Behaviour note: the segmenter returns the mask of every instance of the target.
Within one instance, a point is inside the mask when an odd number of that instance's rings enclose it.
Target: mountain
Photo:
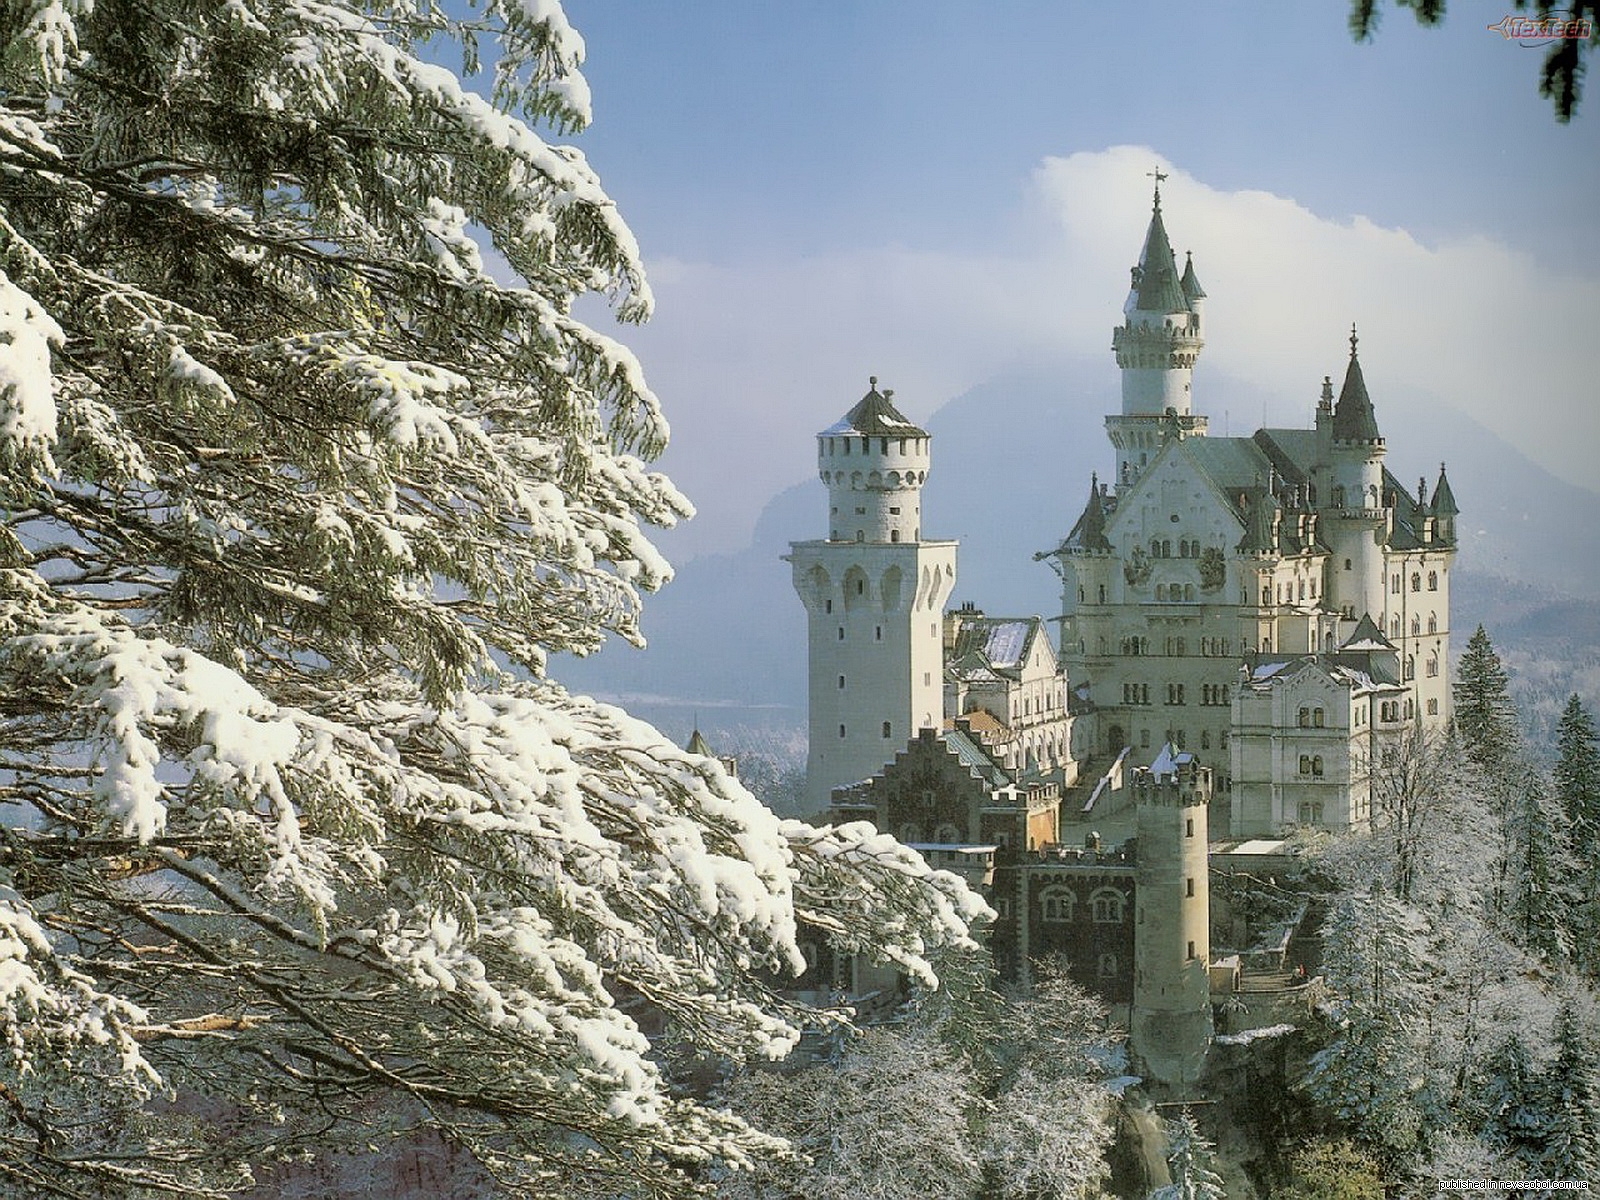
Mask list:
[[[933,465],[923,497],[925,531],[961,541],[955,603],[970,600],[992,614],[1052,614],[1059,610],[1058,582],[1032,555],[1057,545],[1082,509],[1092,471],[1106,469],[1111,457],[1102,418],[1120,403],[1114,374],[1099,360],[1071,362],[1048,372],[1019,372],[975,388],[941,408],[926,424],[933,439]],[[803,726],[806,700],[806,620],[782,558],[790,541],[816,537],[826,526],[826,491],[816,479],[784,489],[765,506],[748,549],[732,554],[698,558],[683,566],[673,584],[646,602],[646,652],[618,644],[587,660],[559,660],[552,671],[570,687],[615,699],[671,732],[698,719],[706,731],[734,724]],[[1452,621],[1458,646],[1480,621],[1512,638],[1548,637],[1553,628],[1600,641],[1600,551],[1600,494],[1560,481],[1481,426],[1427,395],[1385,393],[1380,379],[1371,387],[1378,421],[1390,447],[1388,466],[1400,479],[1434,478],[1444,458],[1461,511]],[[1208,413],[1262,413],[1268,397],[1238,381],[1206,379],[1205,404]],[[842,397],[817,412],[818,429],[847,409],[854,397]],[[1275,424],[1310,424],[1313,392],[1302,415]],[[1232,433],[1247,433],[1255,423],[1229,417]],[[1224,420],[1212,415],[1212,433],[1222,435]]]

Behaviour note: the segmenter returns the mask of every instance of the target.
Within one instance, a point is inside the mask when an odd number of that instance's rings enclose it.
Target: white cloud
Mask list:
[[[1213,378],[1230,375],[1282,398],[1268,418],[1296,424],[1308,418],[1325,373],[1341,379],[1351,320],[1361,329],[1361,359],[1382,423],[1386,398],[1418,392],[1439,396],[1572,482],[1595,485],[1594,448],[1600,445],[1600,400],[1587,359],[1588,323],[1600,309],[1600,282],[1543,268],[1529,255],[1479,237],[1425,246],[1405,230],[1380,228],[1364,218],[1332,219],[1270,191],[1213,189],[1146,147],[1118,147],[1045,160],[1030,183],[1038,222],[1028,254],[1005,257],[891,247],[738,267],[667,260],[650,264],[660,307],[652,326],[629,335],[673,421],[674,444],[664,465],[699,504],[702,516],[670,545],[678,556],[742,545],[764,500],[813,469],[811,435],[849,408],[875,373],[915,419],[1009,367],[1071,354],[1104,355],[1107,399],[1118,393],[1109,344],[1149,215],[1149,171],[1160,164],[1167,228],[1180,255],[1190,248],[1208,295],[1207,345],[1196,375],[1196,406],[1219,418],[1228,398],[1206,389]],[[1238,414],[1241,427],[1260,414]]]

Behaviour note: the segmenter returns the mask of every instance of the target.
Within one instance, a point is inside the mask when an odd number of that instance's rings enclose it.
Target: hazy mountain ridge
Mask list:
[[[1478,424],[1423,396],[1387,396],[1379,379],[1371,384],[1378,419],[1389,446],[1389,467],[1402,481],[1424,476],[1431,488],[1444,459],[1460,507],[1460,551],[1454,575],[1452,621],[1457,652],[1475,625],[1483,622],[1518,673],[1525,707],[1549,707],[1557,690],[1600,698],[1600,606],[1600,550],[1600,494],[1559,480]],[[791,541],[817,537],[826,527],[826,491],[815,479],[783,489],[765,506],[746,550],[687,562],[669,587],[646,602],[647,651],[616,645],[588,660],[559,662],[554,673],[571,687],[615,699],[673,733],[695,721],[720,749],[748,740],[764,756],[780,744],[795,754],[793,739],[775,732],[805,727],[806,621],[782,557]],[[1023,372],[982,385],[945,405],[926,423],[934,438],[932,471],[923,495],[925,534],[961,541],[955,604],[969,599],[991,613],[1051,615],[1059,610],[1059,582],[1033,554],[1055,547],[1081,511],[1092,474],[1111,461],[1102,419],[1118,403],[1117,382],[1100,362],[1076,362],[1048,371]],[[1247,433],[1257,424],[1236,414],[1265,412],[1274,427],[1308,424],[1316,396],[1295,416],[1243,383],[1208,379],[1201,401],[1212,413],[1212,434]],[[816,418],[819,429],[857,398],[843,397]]]

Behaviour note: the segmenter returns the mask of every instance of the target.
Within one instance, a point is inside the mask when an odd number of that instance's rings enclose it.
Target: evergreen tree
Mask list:
[[[1593,719],[1575,693],[1569,700],[1558,724],[1554,790],[1566,819],[1566,843],[1571,866],[1569,923],[1572,933],[1576,966],[1591,976],[1600,975],[1600,741]]]
[[[1324,929],[1324,971],[1334,995],[1335,1033],[1329,1044],[1312,1057],[1303,1085],[1311,1097],[1383,1155],[1386,1165],[1407,1167],[1438,1118],[1439,1104],[1431,1093],[1429,1069],[1428,995],[1424,965],[1427,953],[1421,921],[1406,906],[1377,886],[1366,892],[1345,896],[1331,912]]]
[[[1485,1136],[1488,1143],[1532,1174],[1538,1171],[1545,1155],[1550,1129],[1550,1115],[1544,1105],[1545,1096],[1531,1064],[1525,1042],[1514,1032],[1489,1059],[1486,1068],[1485,1105],[1486,1113]]]
[[[1565,958],[1571,946],[1566,926],[1565,881],[1571,872],[1539,779],[1530,772],[1513,801],[1507,819],[1507,833],[1512,852],[1509,874],[1508,914],[1516,940],[1526,949],[1541,958],[1556,960]]]
[[[1383,1200],[1384,1188],[1377,1162],[1349,1139],[1336,1141],[1320,1140],[1296,1149],[1290,1157],[1290,1179],[1286,1187],[1274,1190],[1272,1194],[1280,1200]]]
[[[1573,694],[1568,700],[1557,727],[1557,760],[1554,770],[1555,793],[1567,820],[1569,843],[1575,857],[1587,861],[1600,856],[1600,738],[1593,719],[1577,695]]]
[[[1201,1133],[1191,1110],[1185,1108],[1177,1119],[1164,1122],[1169,1144],[1168,1163],[1172,1184],[1154,1191],[1150,1200],[1227,1200],[1221,1177],[1214,1171],[1215,1147]]]
[[[547,142],[588,120],[581,45],[554,0],[484,0],[466,7],[353,0],[0,0],[0,827],[0,1190],[13,1195],[221,1195],[287,1159],[411,1143],[431,1128],[505,1195],[681,1194],[710,1158],[741,1162],[782,1148],[733,1116],[671,1092],[640,1020],[726,1059],[783,1054],[807,1017],[773,997],[772,980],[802,969],[801,930],[928,975],[926,953],[962,941],[977,898],[870,828],[815,829],[774,818],[719,768],[615,709],[569,695],[546,674],[552,655],[590,652],[609,634],[637,641],[639,597],[671,574],[644,529],[674,523],[690,506],[648,463],[668,431],[632,354],[573,315],[586,294],[637,320],[652,305],[633,238],[579,151]],[[440,58],[478,68],[492,45],[489,100],[464,89]],[[513,281],[490,274],[487,246]]]
[[[1600,1082],[1595,1069],[1597,1047],[1591,1035],[1586,1038],[1576,1002],[1570,996],[1562,1005],[1556,1024],[1556,1054],[1547,1082],[1550,1116],[1541,1167],[1543,1173],[1553,1178],[1600,1181]]]
[[[1483,626],[1479,625],[1469,641],[1458,667],[1454,690],[1454,723],[1463,751],[1482,772],[1497,793],[1507,780],[1514,764],[1519,740],[1516,713],[1510,697],[1508,675]]]

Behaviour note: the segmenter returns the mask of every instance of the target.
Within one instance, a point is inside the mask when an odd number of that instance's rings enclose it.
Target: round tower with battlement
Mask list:
[[[943,716],[942,611],[955,583],[956,542],[922,540],[920,495],[931,465],[929,434],[903,416],[873,378],[869,392],[846,416],[817,435],[819,474],[829,495],[828,538],[791,544],[793,582],[807,610],[809,654],[809,737],[806,796],[810,810],[825,809],[834,788],[874,776],[923,727],[939,728]]]
[[[1358,337],[1352,324],[1347,371],[1336,403],[1331,403],[1331,383],[1325,382],[1324,398],[1318,409],[1317,431],[1328,462],[1327,497],[1328,519],[1323,526],[1335,568],[1328,573],[1327,605],[1357,619],[1364,614],[1381,615],[1385,607],[1384,583],[1386,575],[1384,549],[1393,515],[1384,488],[1385,439],[1381,436],[1357,353]]]
[[[1212,791],[1212,771],[1168,743],[1149,767],[1136,770],[1133,780],[1137,827],[1135,974],[1130,1042],[1139,1072],[1180,1090],[1198,1082],[1212,1034],[1209,976],[1208,806]]]

